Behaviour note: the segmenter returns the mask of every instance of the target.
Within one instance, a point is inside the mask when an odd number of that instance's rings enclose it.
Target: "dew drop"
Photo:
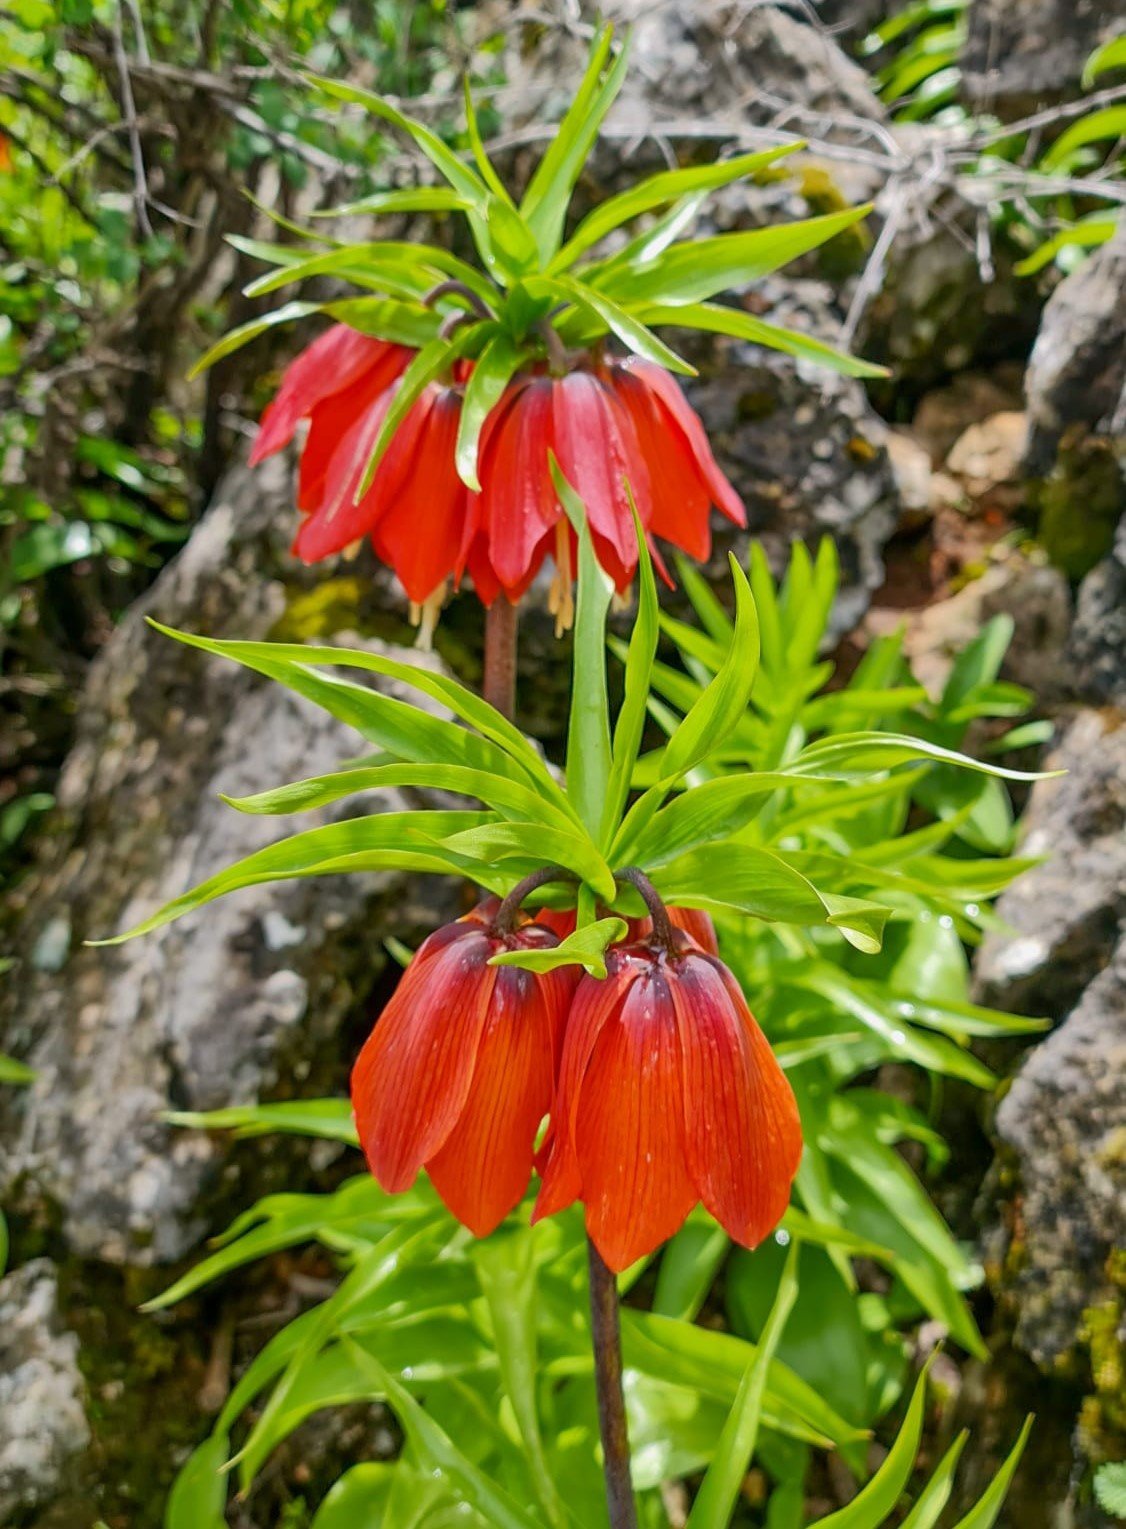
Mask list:
[[[952,929],[954,926],[954,921],[952,917],[948,915],[941,915],[938,921],[940,927],[944,929]]]
[[[980,911],[979,905],[975,903],[969,903],[965,905],[965,913],[970,918],[975,918],[979,915]]]
[[[791,1237],[788,1231],[783,1228],[779,1228],[774,1234],[776,1243],[780,1246],[785,1247],[789,1245]]]
[[[896,1045],[902,1045],[906,1039],[906,1034],[901,1030],[897,1029],[892,1031],[891,1038]]]

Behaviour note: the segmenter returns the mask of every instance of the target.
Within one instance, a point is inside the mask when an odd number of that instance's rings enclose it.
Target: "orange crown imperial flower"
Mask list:
[[[647,540],[664,539],[696,558],[707,556],[711,506],[742,526],[744,507],[713,459],[704,430],[672,374],[695,375],[695,368],[656,333],[665,328],[718,334],[802,356],[856,376],[878,374],[878,369],[713,298],[759,279],[845,229],[868,212],[863,206],[784,225],[683,238],[710,191],[765,172],[799,143],[649,176],[567,226],[571,197],[602,125],[625,79],[626,55],[605,27],[594,38],[588,68],[571,107],[518,202],[505,187],[484,149],[471,96],[466,92],[466,152],[458,154],[426,127],[372,93],[340,81],[317,79],[320,91],[408,134],[447,184],[380,192],[336,214],[452,213],[466,219],[477,263],[420,240],[346,243],[286,224],[305,246],[286,241],[271,271],[246,288],[251,299],[315,277],[345,280],[358,292],[329,302],[289,302],[223,337],[199,364],[205,367],[276,324],[322,312],[338,322],[294,361],[262,422],[253,460],[279,449],[309,420],[300,473],[298,555],[315,562],[369,535],[378,556],[394,568],[413,603],[434,616],[448,588],[468,571],[480,599],[518,601],[550,554],[557,563],[552,604],[560,627],[570,622],[574,543],[553,484],[549,452],[586,505],[596,558],[621,592],[638,563],[627,481]]]
[[[666,919],[659,908],[653,911],[654,933],[648,940],[608,951],[606,980],[584,977],[577,986],[568,1021],[535,1220],[583,1201],[588,1233],[608,1266],[618,1273],[672,1236],[699,1201],[742,1246],[755,1247],[777,1224],[785,1211],[802,1150],[800,1120],[793,1092],[729,969]]]
[[[535,1138],[550,1105],[565,1019],[575,984],[574,967],[542,974],[488,963],[501,950],[551,948],[559,942],[553,933],[532,923],[513,930],[496,898],[485,901],[463,918],[436,931],[420,947],[357,1059],[352,1076],[352,1099],[359,1139],[372,1173],[388,1193],[407,1189],[423,1165],[450,1211],[478,1236],[488,1235],[521,1200],[531,1176]]]

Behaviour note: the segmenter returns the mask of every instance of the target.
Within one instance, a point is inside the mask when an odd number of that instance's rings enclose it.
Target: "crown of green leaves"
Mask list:
[[[470,164],[429,128],[367,90],[316,76],[314,86],[337,101],[356,103],[410,136],[448,184],[381,192],[326,214],[454,213],[466,217],[481,266],[475,266],[434,244],[388,241],[341,243],[287,222],[303,245],[232,240],[240,249],[276,267],[246,287],[247,296],[261,297],[311,277],[334,276],[369,294],[322,303],[290,302],[230,332],[201,359],[199,371],[273,326],[320,311],[374,337],[416,348],[374,444],[359,493],[365,492],[398,426],[426,386],[462,360],[472,360],[456,448],[458,472],[469,487],[477,489],[477,449],[483,423],[515,374],[564,350],[585,349],[612,335],[626,350],[680,374],[696,370],[653,331],[665,327],[723,334],[815,361],[854,376],[881,375],[882,369],[741,310],[710,301],[719,293],[761,278],[833,237],[868,214],[868,205],[772,227],[686,239],[710,191],[759,174],[802,145],[794,142],[707,165],[657,173],[598,205],[565,236],[572,194],[626,73],[628,47],[614,50],[612,29],[597,34],[581,86],[518,204],[487,156],[468,82],[464,92]],[[651,214],[657,215],[612,252],[598,253],[606,239]]]

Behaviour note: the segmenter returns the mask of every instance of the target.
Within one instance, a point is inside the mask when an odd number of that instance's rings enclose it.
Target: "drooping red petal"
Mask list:
[[[461,411],[461,395],[450,388],[432,388],[415,404],[393,439],[377,472],[376,485],[380,508],[372,535],[377,554],[395,571],[409,598],[420,605],[456,570],[464,535],[469,493],[457,474],[454,452]]]
[[[390,390],[381,389],[339,437],[323,468],[318,501],[300,527],[294,542],[294,552],[308,564],[340,551],[372,530],[381,511],[377,478],[357,504],[355,498],[392,397]],[[315,491],[311,477],[307,492]]]
[[[433,946],[423,943],[360,1053],[352,1075],[352,1099],[359,1137],[372,1173],[388,1193],[408,1189],[420,1167],[442,1147],[465,1108],[498,969],[486,964],[495,947],[485,930],[475,925],[452,925]]]
[[[614,949],[607,956],[607,978],[600,980],[585,975],[578,982],[568,1015],[551,1115],[550,1137],[541,1156],[543,1181],[532,1218],[533,1222],[564,1209],[578,1197],[582,1189],[575,1149],[575,1126],[580,1094],[590,1058],[601,1031],[616,1015],[640,969],[639,962],[626,960]]]
[[[387,392],[380,368],[375,368],[350,388],[333,394],[316,405],[311,411],[309,429],[300,457],[297,502],[302,514],[312,514],[322,507],[325,496],[328,471],[345,435],[377,406],[381,421],[387,405],[380,402]]]
[[[746,526],[746,513],[742,501],[716,462],[701,421],[689,404],[675,378],[661,367],[638,357],[631,357],[621,364],[641,379],[659,400],[671,431],[679,430],[717,508],[737,526]]]
[[[602,1027],[585,1073],[575,1128],[575,1140],[588,1232],[608,1266],[617,1273],[653,1250],[678,1230],[699,1196],[687,1169],[684,1130],[684,1094],[679,1033],[668,984],[656,960],[631,986],[616,1019]]]
[[[648,465],[651,495],[650,528],[653,534],[673,543],[697,561],[705,561],[710,554],[711,543],[710,526],[711,494],[679,429],[669,426],[667,416],[645,381],[627,367],[616,367],[610,373],[616,393],[632,419],[642,453]]]
[[[688,951],[676,964],[675,977],[670,980],[683,1051],[685,1128],[688,1170],[705,1206],[735,1240],[748,1247],[756,1246],[777,1224],[788,1205],[790,1186],[802,1153],[800,1122],[792,1090],[734,980],[717,959]]]
[[[555,1019],[541,983],[530,972],[501,967],[492,995],[488,1020],[477,1051],[476,1064],[464,1110],[439,1151],[425,1164],[435,1188],[453,1214],[477,1236],[487,1236],[521,1200],[531,1176],[535,1136],[550,1106],[554,1077],[554,1049]]]
[[[488,539],[490,563],[507,592],[530,582],[529,573],[537,552],[562,514],[551,478],[548,453],[554,447],[553,385],[548,378],[535,378],[520,389],[505,409],[481,449],[482,516]]]
[[[553,418],[556,452],[563,473],[585,505],[600,562],[621,589],[628,583],[637,564],[636,534],[625,485],[627,480],[632,488],[644,526],[651,501],[648,470],[630,418],[608,386],[588,372],[575,371],[554,383]]]
[[[354,386],[372,369],[378,368],[388,385],[407,365],[412,353],[404,347],[394,346],[339,324],[329,329],[298,355],[286,370],[278,393],[264,412],[250,458],[251,465],[255,465],[290,441],[298,424],[324,399]]]

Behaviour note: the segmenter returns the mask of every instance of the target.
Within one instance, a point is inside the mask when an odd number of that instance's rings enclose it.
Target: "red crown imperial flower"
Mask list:
[[[488,964],[493,954],[506,949],[550,948],[558,944],[555,934],[532,923],[510,932],[497,925],[497,899],[488,899],[463,918],[436,931],[420,947],[359,1055],[352,1076],[352,1101],[359,1137],[372,1173],[388,1193],[405,1191],[423,1165],[447,1207],[477,1236],[487,1236],[521,1200],[531,1176],[535,1136],[549,1108],[566,1015],[575,984],[573,967],[539,975],[525,970]]]
[[[483,423],[478,450],[481,493],[469,489],[458,475],[455,453],[470,363],[457,363],[447,384],[430,383],[413,403],[379,462],[369,488],[360,492],[372,451],[414,352],[337,325],[315,340],[288,368],[278,394],[264,414],[250,460],[255,464],[290,442],[303,418],[310,421],[300,465],[298,505],[303,517],[293,548],[306,562],[318,561],[369,535],[379,557],[394,569],[413,604],[425,607],[468,569],[482,602],[490,605],[501,592],[514,603],[521,598],[551,551],[557,564],[556,606],[561,625],[569,625],[575,541],[551,478],[550,453],[585,504],[596,554],[620,593],[636,571],[637,551],[629,491],[651,543],[656,536],[700,560],[710,552],[709,514],[714,503],[732,523],[745,525],[743,504],[715,461],[702,425],[671,374],[648,360],[580,357],[563,376],[537,370],[515,378]]]
[[[607,953],[607,979],[582,978],[571,1006],[552,1116],[552,1135],[534,1220],[553,1214],[581,1198],[590,1236],[609,1268],[619,1272],[675,1234],[694,1205],[700,1201],[736,1242],[752,1248],[772,1230],[785,1211],[801,1153],[800,1121],[792,1090],[728,968],[677,929],[668,940],[613,948]]]

